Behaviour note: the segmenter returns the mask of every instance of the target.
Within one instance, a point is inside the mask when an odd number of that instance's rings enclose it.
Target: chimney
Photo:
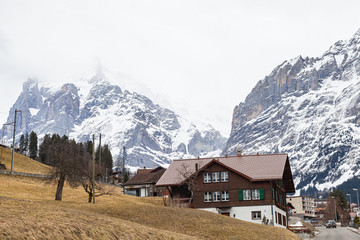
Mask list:
[[[237,156],[242,156],[242,152],[241,148],[238,148],[237,151]]]
[[[153,167],[154,170],[156,168],[156,164],[154,164]]]

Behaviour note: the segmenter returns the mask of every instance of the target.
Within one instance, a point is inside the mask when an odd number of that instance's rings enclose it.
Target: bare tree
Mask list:
[[[81,184],[83,188],[88,194],[88,202],[91,203],[93,196],[94,191],[95,193],[95,197],[98,197],[104,195],[110,195],[113,191],[113,189],[107,189],[101,184],[96,182],[93,186],[92,179],[92,173],[93,165],[92,161],[87,161],[87,165],[84,169],[84,174],[81,180]],[[98,176],[103,172],[104,167],[99,166],[96,162],[95,167],[95,175]],[[92,190],[95,188],[95,191]]]
[[[188,164],[184,163],[177,169],[177,171],[179,174],[179,179],[184,185],[186,187],[190,194],[190,197],[188,203],[189,205],[193,201],[195,186],[195,182],[199,174],[202,163],[200,161],[199,163],[195,163],[193,167]]]

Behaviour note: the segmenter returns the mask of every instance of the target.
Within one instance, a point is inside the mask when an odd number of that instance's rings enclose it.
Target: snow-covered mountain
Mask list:
[[[89,140],[92,134],[96,134],[97,142],[100,132],[102,135],[102,143],[109,143],[113,155],[119,155],[124,145],[127,149],[127,165],[135,167],[152,167],[156,164],[166,166],[174,159],[185,158],[192,158],[204,155],[218,155],[224,147],[226,139],[210,125],[202,124],[195,124],[172,111],[155,104],[148,98],[135,92],[130,92],[110,83],[104,74],[100,67],[93,77],[81,80],[74,83],[68,83],[59,88],[40,87],[37,81],[29,80],[23,84],[23,90],[16,102],[10,110],[8,122],[12,122],[14,118],[14,109],[23,111],[18,119],[17,130],[17,138],[24,133],[34,131],[41,137],[45,134],[57,133],[61,135],[65,134],[79,141]],[[13,132],[9,129],[4,133],[10,139]]]
[[[284,152],[289,154],[291,164],[297,190],[301,190],[305,193],[312,193],[316,190],[325,190],[338,186],[347,180],[359,175],[360,155],[359,151],[360,139],[360,30],[348,41],[338,41],[320,57],[314,58],[304,58],[300,56],[289,61],[285,61],[275,69],[255,86],[244,102],[235,107],[233,114],[232,129],[223,154],[235,153],[236,149],[241,148],[246,153]]]

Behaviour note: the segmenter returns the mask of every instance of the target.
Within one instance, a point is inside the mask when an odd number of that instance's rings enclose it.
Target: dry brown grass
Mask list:
[[[88,195],[80,188],[74,189],[65,184],[63,195],[63,201],[54,201],[55,191],[55,186],[44,183],[41,179],[26,177],[4,175],[0,174],[0,239],[231,239],[250,239],[255,240],[262,239],[291,240],[299,239],[296,235],[285,229],[250,223],[219,215],[199,210],[179,208],[164,207],[162,198],[139,198],[121,194],[121,189],[116,188],[111,195],[107,195],[97,198],[95,205],[87,203]]]
[[[14,155],[14,162],[13,171],[18,172],[22,172],[38,174],[48,174],[48,172],[52,168],[48,166],[29,158],[23,155],[16,153]],[[12,154],[11,149],[0,147],[0,161],[1,163],[6,165],[8,171],[10,171],[11,167],[11,162]]]
[[[42,183],[41,179],[17,176],[0,175],[0,239],[203,239],[207,238],[214,239],[227,239],[239,237],[239,239],[299,239],[296,235],[284,229],[245,222],[231,218],[194,209],[183,209],[164,207],[160,198],[140,198],[123,195],[118,191],[111,195],[97,198],[95,205],[87,203],[87,195],[81,188],[73,189],[65,185],[62,202],[54,201],[55,186]]]

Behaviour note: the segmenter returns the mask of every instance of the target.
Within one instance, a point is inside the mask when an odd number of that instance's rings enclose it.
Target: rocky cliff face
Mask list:
[[[360,30],[348,41],[339,41],[332,46],[322,56],[317,58],[300,57],[282,63],[255,86],[244,102],[235,107],[233,114],[232,130],[223,153],[233,154],[240,147],[245,153],[284,152],[289,153],[291,163],[297,189],[309,193],[315,190],[323,190],[332,188],[355,176],[360,174],[359,167],[360,156],[358,151],[360,140]]]
[[[210,126],[197,126],[170,110],[153,103],[149,98],[134,92],[124,91],[118,86],[110,84],[100,69],[91,79],[79,81],[79,86],[69,83],[56,90],[39,87],[36,81],[30,80],[24,83],[23,90],[10,112],[8,122],[13,122],[15,109],[22,110],[22,115],[17,119],[21,119],[21,124],[17,124],[17,137],[26,132],[34,131],[41,137],[45,134],[57,133],[61,135],[65,134],[79,141],[88,141],[93,133],[98,137],[100,132],[102,136],[102,142],[110,145],[112,153],[116,157],[125,145],[127,149],[127,165],[137,167],[153,167],[154,164],[167,166],[173,159],[186,158],[192,158],[206,154],[213,154],[218,155],[225,144],[226,139],[217,131]],[[10,128],[6,133],[9,140],[12,135]]]

